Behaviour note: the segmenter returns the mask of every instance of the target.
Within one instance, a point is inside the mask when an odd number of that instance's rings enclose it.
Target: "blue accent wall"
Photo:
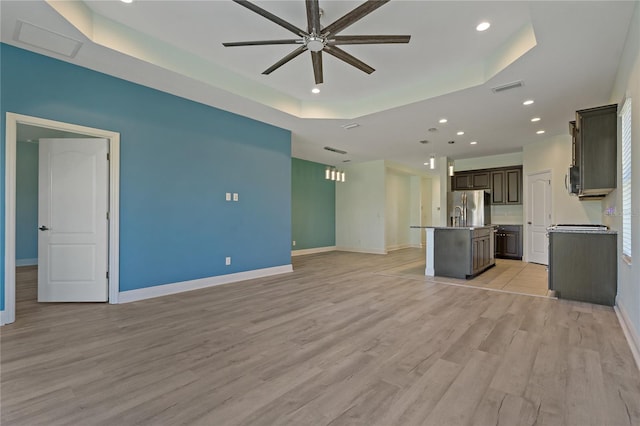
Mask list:
[[[292,246],[292,250],[298,250],[322,247],[335,246],[335,190],[336,182],[325,179],[325,173],[326,165],[304,160],[292,158],[292,240],[296,240],[296,246]]]
[[[1,185],[2,214],[0,231],[4,243],[4,191],[5,113],[11,112],[120,132],[121,137],[120,236],[120,290],[124,291],[207,277],[290,264],[291,218],[291,135],[290,131],[27,51],[1,43],[0,58],[2,66],[0,104],[2,114]],[[239,192],[239,202],[225,202],[225,192]],[[232,256],[232,266],[224,266],[225,256]]]
[[[16,260],[29,259],[36,259],[38,256],[38,223],[38,167],[39,147],[38,143],[18,142],[17,147],[16,176]]]

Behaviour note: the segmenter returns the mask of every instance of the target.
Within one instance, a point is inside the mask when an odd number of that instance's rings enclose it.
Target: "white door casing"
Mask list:
[[[528,256],[527,260],[530,262],[548,265],[548,244],[547,229],[551,224],[551,172],[547,171],[539,173],[529,174],[527,180],[528,184],[527,219],[526,224]]]
[[[110,214],[109,227],[109,303],[118,304],[119,294],[119,204],[120,185],[119,181],[120,171],[120,133],[112,131],[88,127],[36,117],[7,112],[5,124],[5,194],[4,285],[4,296],[5,303],[4,310],[0,312],[0,325],[8,324],[15,321],[15,257],[16,195],[16,161],[17,127],[21,124],[71,132],[109,140],[109,210]]]
[[[108,257],[108,163],[107,159],[108,143],[107,139],[41,139],[39,145],[39,171],[38,302],[103,302],[108,300],[107,261]]]

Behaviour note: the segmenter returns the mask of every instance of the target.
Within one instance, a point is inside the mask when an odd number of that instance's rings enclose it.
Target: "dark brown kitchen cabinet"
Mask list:
[[[452,190],[487,189],[491,191],[492,205],[517,204],[522,204],[522,166],[506,167],[480,170],[457,172],[452,178]]]
[[[571,128],[573,139],[573,166],[577,166],[579,175],[578,194],[581,199],[587,199],[597,197],[601,198],[616,188],[617,152],[617,104],[576,111],[576,121]]]
[[[495,257],[498,258],[522,260],[522,225],[498,225],[495,235]]]
[[[522,171],[520,167],[515,169],[511,169],[505,170],[505,204],[522,204]]]
[[[555,232],[549,232],[549,262],[548,275],[549,289],[555,291],[558,298],[612,306],[614,305],[617,292],[617,234],[613,232]]]
[[[490,189],[490,171],[482,171],[480,172],[456,172],[452,178],[452,190],[465,190]]]

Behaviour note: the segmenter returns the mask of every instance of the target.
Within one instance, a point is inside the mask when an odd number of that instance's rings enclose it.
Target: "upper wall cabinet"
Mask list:
[[[510,167],[458,172],[452,177],[452,190],[466,190],[487,189],[491,190],[492,204],[496,205],[513,204],[522,204],[522,166],[512,166]]]
[[[489,189],[490,187],[490,172],[486,170],[484,171],[468,171],[455,173],[452,179],[452,190]]]
[[[616,188],[617,134],[617,104],[576,111],[575,129],[573,131],[573,166],[578,166],[578,195],[582,198],[602,197]]]

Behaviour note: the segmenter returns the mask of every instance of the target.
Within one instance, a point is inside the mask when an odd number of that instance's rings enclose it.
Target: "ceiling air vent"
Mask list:
[[[70,58],[74,58],[82,45],[82,42],[35,25],[22,21],[18,20],[13,37],[16,41],[41,49]]]
[[[323,148],[329,151],[341,154],[347,154],[347,152],[342,150],[337,149],[332,147],[327,146]]]
[[[521,87],[525,84],[522,80],[518,81],[499,86],[493,87],[492,90],[495,93],[499,93],[504,91]]]

